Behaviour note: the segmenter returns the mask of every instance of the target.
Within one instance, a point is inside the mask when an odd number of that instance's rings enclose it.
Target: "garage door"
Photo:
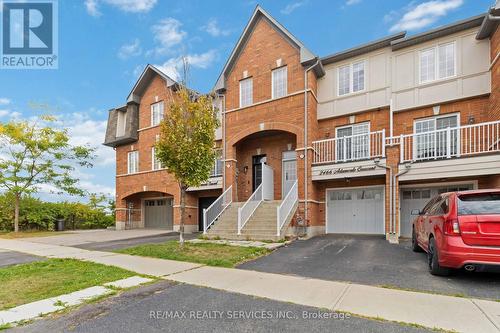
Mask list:
[[[154,199],[149,200],[145,200],[145,214],[144,218],[146,228],[162,228],[171,230],[173,227],[173,220],[172,199]]]
[[[331,190],[327,191],[327,212],[326,233],[349,233],[372,234],[385,234],[384,221],[384,190],[382,186],[375,188],[365,188],[342,190]]]
[[[438,194],[448,192],[468,190],[473,189],[473,184],[462,184],[460,185],[436,186],[431,186],[423,188],[401,188],[401,207],[400,211],[401,221],[401,231],[400,233],[402,237],[411,237],[412,227],[412,222],[415,217],[411,215],[411,211],[415,209],[421,210],[431,198]]]

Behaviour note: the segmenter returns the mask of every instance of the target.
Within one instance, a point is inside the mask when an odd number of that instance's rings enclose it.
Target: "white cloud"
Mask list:
[[[421,29],[434,23],[441,17],[445,16],[450,11],[458,8],[465,2],[462,0],[435,0],[424,2],[407,10],[400,20],[390,28],[391,32],[403,30],[411,31]],[[384,19],[388,19],[391,17],[385,17]]]
[[[129,58],[132,57],[138,56],[142,53],[142,49],[140,44],[140,40],[136,38],[136,39],[131,42],[132,43],[122,45],[118,51],[118,56],[119,58],[124,60]]]
[[[182,23],[174,18],[165,18],[158,23],[152,26],[152,30],[154,35],[154,38],[160,45],[153,50],[155,54],[160,55],[168,54],[171,50],[171,46],[172,47],[181,43],[187,35],[187,33],[181,29]]]
[[[307,0],[302,0],[304,1],[298,1],[292,2],[286,5],[286,7],[281,10],[281,13],[286,15],[290,14],[295,10],[300,7],[306,4],[307,2]]]
[[[70,143],[74,145],[88,145],[95,148],[96,159],[95,159],[94,164],[100,166],[105,166],[112,165],[115,161],[115,155],[114,150],[102,145],[106,131],[107,121],[103,120],[98,120],[92,119],[87,113],[73,113],[63,116],[61,119],[62,124],[67,128],[70,136]]]
[[[158,0],[85,0],[85,5],[87,12],[91,15],[96,17],[102,15],[98,8],[100,3],[106,4],[125,12],[136,13],[149,12],[156,4]]]
[[[0,110],[0,118],[4,117],[10,114],[10,111],[8,110]]]
[[[348,6],[357,4],[361,2],[363,0],[347,0],[345,4],[346,5]]]
[[[98,10],[97,6],[97,0],[85,0],[84,4],[89,15],[90,14],[92,16],[97,17],[101,15],[101,12]]]
[[[210,50],[206,52],[199,54],[189,54],[186,56],[188,65],[194,68],[199,68],[203,69],[207,68],[216,60],[217,56],[217,50]],[[167,61],[160,65],[154,65],[159,69],[174,80],[182,79],[180,74],[183,66],[183,56],[168,59]]]
[[[0,105],[7,105],[11,103],[11,100],[7,98],[0,98]]]
[[[218,22],[217,19],[213,18],[208,21],[206,25],[202,26],[201,29],[205,31],[212,36],[216,37],[229,35],[231,33],[230,30],[226,30],[222,29],[218,26]]]

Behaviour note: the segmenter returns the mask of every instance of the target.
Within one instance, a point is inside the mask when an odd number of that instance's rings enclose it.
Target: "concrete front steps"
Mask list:
[[[235,240],[249,240],[276,241],[284,238],[284,232],[289,224],[296,209],[296,206],[281,231],[281,236],[277,236],[277,208],[281,203],[280,199],[271,201],[265,201],[261,203],[242,230],[240,235],[237,234],[238,214],[238,210],[244,203],[240,202],[232,203],[208,231],[206,236],[211,239],[217,238]]]

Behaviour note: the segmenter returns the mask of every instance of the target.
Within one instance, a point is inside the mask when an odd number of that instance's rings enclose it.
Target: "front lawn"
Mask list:
[[[59,235],[71,234],[71,232],[64,232],[44,231],[22,231],[18,232],[0,232],[0,238],[9,239],[25,238],[34,237],[43,237]]]
[[[17,306],[35,301],[70,293],[75,291],[136,275],[135,273],[115,267],[69,259],[49,259],[45,261],[36,262],[11,266],[0,269],[0,310]]]
[[[240,263],[257,258],[272,252],[266,248],[234,246],[222,244],[206,243],[191,243],[187,242],[181,247],[177,241],[166,241],[168,242],[157,244],[147,244],[119,250],[115,252],[133,255],[190,262],[204,264],[211,266],[229,267],[233,267]]]

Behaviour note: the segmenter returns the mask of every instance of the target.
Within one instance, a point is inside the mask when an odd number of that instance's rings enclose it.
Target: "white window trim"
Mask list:
[[[136,149],[135,151],[128,152],[127,157],[127,173],[130,174],[134,174],[139,172],[139,153]],[[131,157],[133,154],[137,156],[136,160],[135,171],[132,171],[132,168]]]
[[[371,125],[370,121],[364,121],[366,122],[355,123],[353,124],[343,125],[335,128],[335,136],[337,139],[338,135],[338,130],[347,128],[356,126],[360,126],[363,125],[368,124],[368,133],[370,133],[371,129]]]
[[[152,170],[154,171],[161,170],[162,168],[161,162],[159,161],[158,160],[159,168],[155,168],[155,163],[156,165],[155,160],[156,162],[155,153],[155,147],[153,146],[151,150],[152,158]]]
[[[366,91],[367,87],[367,72],[368,74],[367,65],[368,63],[366,59],[360,59],[351,63],[347,63],[337,66],[337,87],[336,91],[337,97],[343,97],[356,94],[362,93]],[[353,90],[354,83],[353,76],[353,65],[358,64],[363,63],[364,74],[363,89],[355,92]],[[340,94],[340,69],[345,67],[349,67],[349,93]]]
[[[413,129],[413,134],[417,134],[416,131],[416,124],[421,122],[425,122],[430,120],[434,120],[437,121],[437,119],[449,117],[454,116],[458,117],[457,118],[457,128],[461,126],[460,117],[460,113],[458,112],[452,112],[454,113],[442,114],[438,115],[429,117],[416,119],[414,120]],[[433,130],[436,131],[436,130],[437,129]]]
[[[272,97],[270,98],[274,99],[286,97],[288,94],[288,69],[286,65],[273,69],[271,72],[271,89]],[[279,70],[283,70],[281,69],[285,69],[286,74],[285,85],[285,93],[283,96],[277,97],[275,96],[274,91],[274,73]]]
[[[446,42],[437,44],[433,46],[424,48],[419,50],[418,55],[418,75],[419,85],[423,85],[435,82],[443,81],[451,79],[457,77],[457,44],[455,40],[450,42]],[[448,45],[453,43],[454,53],[454,73],[453,75],[442,78],[439,77],[439,47],[442,46]],[[421,76],[421,54],[426,51],[431,50],[431,48],[434,52],[434,57],[435,65],[434,63],[435,78],[433,79],[422,81]]]
[[[248,77],[239,81],[239,107],[241,108],[250,106],[254,104],[253,101],[253,77]],[[252,95],[252,102],[246,105],[242,105],[242,83],[246,81],[251,81],[252,83],[252,87],[251,91]]]
[[[157,101],[159,102],[152,103],[150,106],[151,121],[150,124],[151,126],[149,127],[154,127],[159,126],[164,117],[164,113],[162,116],[160,112],[160,120],[158,124],[154,124],[154,115],[153,108],[156,104],[157,105],[163,104],[163,113],[165,112],[164,109],[164,105],[163,101]],[[160,110],[161,112],[161,109]]]

